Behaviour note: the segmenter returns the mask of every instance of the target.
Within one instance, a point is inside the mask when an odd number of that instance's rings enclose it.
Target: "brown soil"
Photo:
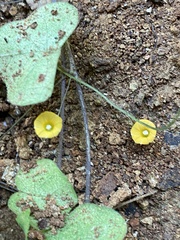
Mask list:
[[[95,0],[72,0],[71,2],[79,9],[80,21],[79,25],[71,39],[71,43],[78,72],[81,78],[98,89],[119,105],[132,113],[138,118],[147,118],[154,122],[158,127],[168,123],[180,106],[180,83],[179,79],[180,63],[180,0],[168,1],[116,0],[112,1],[108,0],[101,1]],[[89,120],[89,126],[91,137],[92,176],[91,187],[91,202],[100,203],[116,208],[128,221],[128,233],[126,239],[152,240],[176,240],[180,239],[179,207],[178,202],[180,195],[178,189],[180,184],[179,173],[180,139],[180,121],[176,121],[171,130],[159,132],[154,142],[146,146],[141,146],[134,143],[130,135],[131,121],[117,111],[113,109],[90,90],[83,88]],[[49,158],[56,161],[58,153],[58,137],[50,140],[41,140],[35,134],[33,128],[33,122],[37,115],[46,109],[57,113],[60,106],[60,87],[57,85],[52,96],[46,103],[35,105],[22,121],[0,140],[0,175],[1,177],[7,165],[14,165],[39,158]],[[80,108],[73,83],[66,97],[64,129],[65,129],[62,170],[69,178],[73,184],[81,202],[84,198],[85,180],[85,144],[82,119]],[[15,221],[15,215],[8,210],[7,203],[10,193],[0,187],[0,240],[24,240],[24,235]],[[15,107],[7,103],[3,84],[0,82],[0,123],[1,135],[30,107]],[[0,13],[1,25],[13,20],[22,19],[31,11],[26,3],[15,3],[17,4],[0,5]],[[148,197],[121,207],[120,203],[151,192],[155,193]],[[7,179],[9,185],[11,179]]]

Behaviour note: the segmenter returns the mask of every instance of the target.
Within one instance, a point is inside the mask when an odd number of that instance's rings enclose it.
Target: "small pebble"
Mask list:
[[[147,9],[146,10],[147,13],[151,13],[152,11],[152,7],[150,7]]]
[[[140,222],[144,224],[152,225],[153,221],[153,217],[147,217],[143,219],[140,221]]]
[[[11,16],[15,16],[17,13],[17,8],[14,6],[12,6],[9,11],[9,12]]]

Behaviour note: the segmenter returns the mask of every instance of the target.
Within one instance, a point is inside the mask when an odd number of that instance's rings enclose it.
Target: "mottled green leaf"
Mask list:
[[[104,206],[100,206],[89,203],[81,205],[73,210],[66,219],[66,224],[63,228],[58,231],[57,235],[54,236],[49,234],[46,235],[46,240],[65,240],[69,239],[74,240],[123,240],[127,232],[127,225],[124,219],[119,213],[112,209]]]
[[[47,201],[47,197],[54,199],[57,205],[65,208],[64,211],[67,212],[75,205],[77,204],[77,197],[75,192],[72,186],[65,175],[62,173],[54,162],[48,159],[37,160],[37,165],[31,169],[27,172],[20,170],[16,176],[15,181],[19,192],[13,194],[10,198],[8,204],[9,208],[17,214],[20,214],[23,208],[16,205],[22,200],[30,206],[34,206],[36,204],[38,208],[42,210],[46,208]]]
[[[16,21],[3,25],[0,29],[0,77],[5,83],[7,87],[8,100],[13,104],[22,106],[26,105],[35,104],[47,100],[51,95],[53,90],[57,64],[61,52],[61,48],[77,26],[78,22],[78,11],[74,6],[66,2],[59,2],[45,5],[39,8],[24,20]]]

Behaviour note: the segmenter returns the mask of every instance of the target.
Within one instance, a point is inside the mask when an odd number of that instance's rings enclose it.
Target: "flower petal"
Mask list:
[[[136,122],[131,129],[131,133],[132,139],[133,139],[135,143],[139,144],[143,144],[144,145],[148,144],[154,140],[156,136],[156,130],[150,128],[145,126],[138,122]],[[150,121],[146,119],[140,119],[140,121],[149,125],[155,128],[155,124]],[[149,133],[146,137],[143,133],[144,131],[148,131]]]
[[[52,138],[58,136],[62,128],[62,120],[59,116],[52,112],[46,111],[42,113],[35,119],[34,124],[34,128],[37,135],[41,138]],[[52,128],[51,130],[47,130],[46,126],[51,124]]]

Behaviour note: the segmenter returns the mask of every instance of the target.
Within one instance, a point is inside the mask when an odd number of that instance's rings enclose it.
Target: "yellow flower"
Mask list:
[[[156,130],[154,130],[143,125],[138,122],[136,122],[131,129],[131,134],[132,138],[136,144],[141,144],[145,145],[150,143],[155,139],[156,135]],[[150,121],[145,119],[140,119],[140,121],[151,126],[155,128],[155,124]]]
[[[37,135],[41,138],[52,138],[57,136],[60,132],[62,128],[62,120],[59,116],[52,112],[46,111],[42,113],[35,119],[34,124],[34,128]]]

